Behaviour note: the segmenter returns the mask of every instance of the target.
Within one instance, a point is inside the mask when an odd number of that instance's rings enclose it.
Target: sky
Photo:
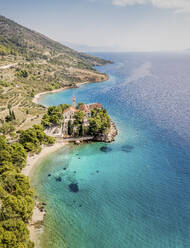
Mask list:
[[[0,14],[5,16],[27,27],[44,34],[53,39],[63,43],[84,45],[94,47],[98,50],[113,51],[155,51],[178,50],[182,50],[190,48],[190,0],[0,0]]]

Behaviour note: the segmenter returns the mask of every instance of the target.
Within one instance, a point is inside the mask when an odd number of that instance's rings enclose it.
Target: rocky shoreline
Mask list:
[[[113,142],[116,139],[114,139],[115,137],[118,133],[118,131],[114,122],[112,121],[111,120],[111,124],[109,129],[107,133],[106,131],[106,133],[101,135],[97,135],[93,140],[98,142],[102,142],[109,143]]]
[[[114,141],[115,140],[115,136],[117,136],[118,132],[117,128],[114,122],[112,120],[111,123],[109,130],[105,133],[100,135],[98,135],[94,137],[93,136],[91,137],[83,137],[75,138],[75,140],[74,141],[71,137],[70,142],[74,142],[74,144],[79,145],[85,142],[88,143],[89,141],[92,142],[99,142],[110,143]],[[69,142],[69,139],[66,140]]]

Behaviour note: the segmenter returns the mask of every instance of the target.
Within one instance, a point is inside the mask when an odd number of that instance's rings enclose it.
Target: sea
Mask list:
[[[40,200],[47,202],[47,213],[44,223],[44,231],[41,237],[41,248],[180,248],[190,248],[190,242],[190,56],[190,52],[172,53],[158,53],[95,53],[96,56],[113,61],[113,64],[95,67],[98,71],[106,73],[109,77],[108,81],[83,85],[79,88],[72,89],[52,94],[43,95],[40,99],[40,103],[47,106],[67,103],[71,104],[73,94],[78,102],[90,103],[97,102],[102,103],[117,126],[118,134],[113,143],[91,143],[80,145],[68,145],[48,156],[37,166],[33,175],[32,183]],[[79,191],[75,192],[70,191],[69,184],[77,184]]]

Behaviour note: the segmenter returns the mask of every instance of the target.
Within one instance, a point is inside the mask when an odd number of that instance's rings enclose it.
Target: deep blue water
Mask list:
[[[157,53],[111,53],[97,55],[115,62],[112,64],[100,67],[97,69],[110,75],[109,81],[105,82],[85,85],[79,88],[44,96],[40,99],[42,104],[49,105],[64,103],[71,103],[73,93],[78,102],[99,102],[103,104],[118,127],[119,133],[115,142],[107,145],[99,143],[65,147],[49,157],[40,164],[36,170],[33,182],[41,199],[48,201],[48,213],[45,220],[46,231],[41,239],[44,247],[60,248],[64,247],[77,248],[190,248],[190,117],[190,53],[171,54]],[[78,183],[79,193],[70,192],[68,187],[69,183]],[[112,150],[106,153],[99,150],[103,146],[108,146]],[[55,181],[58,176],[62,178],[61,182]]]

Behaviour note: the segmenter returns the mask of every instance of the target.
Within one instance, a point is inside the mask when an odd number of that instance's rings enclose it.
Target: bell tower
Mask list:
[[[72,98],[72,107],[75,108],[76,108],[76,97],[74,95]]]

